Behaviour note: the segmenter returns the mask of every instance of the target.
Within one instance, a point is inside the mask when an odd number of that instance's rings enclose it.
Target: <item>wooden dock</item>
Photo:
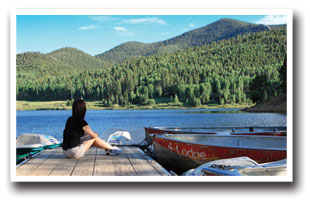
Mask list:
[[[105,151],[101,149],[93,148],[87,151],[84,157],[79,159],[69,159],[64,156],[61,148],[57,148],[43,151],[35,157],[16,168],[16,176],[167,176],[171,174],[152,158],[144,153],[139,147],[121,147],[124,153],[119,155],[105,155]]]

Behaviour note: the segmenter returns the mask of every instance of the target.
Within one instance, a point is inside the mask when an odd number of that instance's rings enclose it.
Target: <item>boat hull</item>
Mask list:
[[[287,161],[286,159],[278,161],[267,163],[259,164],[255,161],[247,157],[236,157],[238,158],[223,159],[209,162],[204,164],[200,166],[195,169],[191,169],[183,175],[190,176],[286,176],[287,170]]]
[[[24,160],[24,159],[28,158],[37,153],[45,149],[50,149],[61,146],[61,144],[56,138],[52,136],[39,134],[26,133],[19,136],[16,141],[16,162],[17,164]]]
[[[153,134],[161,135],[166,134],[199,134],[202,132],[187,131],[181,130],[183,131],[171,130],[167,129],[163,129],[152,127],[144,127],[145,131],[146,141],[150,144],[154,143],[153,142]],[[216,132],[203,132],[203,134],[216,134]]]
[[[149,127],[144,127],[145,131],[146,141],[150,144],[154,143],[153,142],[153,135],[155,134],[159,135],[168,134],[208,134],[212,135],[222,133],[220,132],[215,130],[217,129],[221,129],[234,130],[234,128],[233,127],[229,127],[225,128],[226,127],[212,128],[186,128],[188,129],[180,128],[169,128]],[[267,131],[254,131],[254,128],[248,127],[248,132],[244,131],[240,132],[236,132],[230,131],[225,133],[232,135],[249,135],[268,136],[286,136],[286,131],[275,131],[271,130]],[[207,129],[211,129],[208,131],[202,131],[200,130],[205,130]],[[280,127],[278,128],[282,129],[284,128]],[[211,130],[215,129],[214,131]],[[275,129],[277,129],[276,126]]]
[[[195,168],[207,162],[223,159],[246,156],[260,163],[270,162],[285,159],[286,157],[286,148],[282,149],[263,149],[249,148],[235,147],[215,146],[196,143],[186,142],[181,141],[167,138],[162,136],[156,136],[153,142],[154,152],[154,156],[158,162],[162,164],[167,170],[172,170],[178,174],[180,174],[190,169]],[[239,135],[234,137],[240,137]]]

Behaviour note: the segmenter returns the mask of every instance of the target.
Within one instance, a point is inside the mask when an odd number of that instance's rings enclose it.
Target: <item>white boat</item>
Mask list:
[[[107,141],[107,143],[111,144],[112,145],[131,145],[133,144],[130,133],[129,131],[121,130],[117,131],[116,131],[110,135]]]
[[[49,135],[37,134],[26,133],[19,136],[16,141],[16,159],[17,163],[34,154],[45,149],[48,149],[60,146],[62,144],[54,137]]]
[[[188,176],[286,176],[287,170],[287,163],[286,159],[281,160],[273,162],[259,164],[255,161],[248,157],[238,157],[234,158],[212,161],[204,164],[194,169],[189,170],[183,175]]]

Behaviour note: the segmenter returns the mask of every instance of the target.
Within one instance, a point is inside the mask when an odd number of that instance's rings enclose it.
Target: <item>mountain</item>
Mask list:
[[[39,71],[41,68],[50,72],[56,74],[59,69],[68,69],[68,71],[79,69],[86,69],[101,68],[107,65],[121,62],[134,57],[146,56],[169,53],[173,53],[179,50],[185,49],[189,47],[201,46],[224,39],[228,39],[236,36],[263,31],[267,31],[271,29],[281,28],[286,25],[276,26],[267,26],[248,23],[230,19],[222,19],[203,27],[196,29],[170,39],[163,41],[151,43],[131,42],[127,42],[115,47],[108,51],[97,55],[95,57],[75,48],[68,47],[62,48],[47,54],[45,54],[38,52],[30,52],[22,53],[17,55],[17,67],[25,70],[28,69],[35,69]]]
[[[75,48],[67,47],[65,47],[52,52],[47,54],[47,56],[51,57],[57,61],[67,65],[69,65],[75,68],[80,69],[96,68],[100,68],[104,65],[103,61],[84,52]]]
[[[251,94],[264,92],[264,100],[285,92],[281,85],[282,81],[281,70],[285,60],[287,35],[286,29],[274,29],[274,30],[248,34],[197,47],[192,47],[169,54],[165,54],[137,57],[117,64],[113,66],[107,66],[103,68],[90,68],[81,71],[72,64],[69,69],[65,67],[65,61],[60,62],[60,58],[65,55],[68,49],[59,50],[50,54],[28,53],[17,55],[16,90],[17,100],[69,100],[83,97],[84,100],[99,100],[105,106],[121,105],[125,106],[140,105],[153,105],[159,101],[177,99],[185,106],[195,106],[213,104],[239,103],[243,104],[252,103]],[[260,80],[264,80],[263,88],[252,87],[258,83],[255,79],[259,74]],[[69,52],[76,51],[69,48]]]
[[[38,74],[40,74],[48,72],[49,74],[53,74],[54,75],[59,73],[57,72],[72,71],[73,67],[71,66],[58,61],[57,59],[48,55],[38,52],[24,52],[26,53],[21,53],[16,55],[16,65],[17,73],[22,72],[27,73],[31,72],[35,72]]]
[[[17,69],[19,72],[24,71],[35,70],[39,73],[43,73],[46,72],[57,75],[59,72],[68,71],[88,69],[102,68],[104,65],[103,61],[84,52],[80,50],[74,48],[66,47],[67,48],[62,48],[47,54],[45,54],[38,52],[28,52],[17,54],[16,60],[17,64]]]
[[[285,92],[281,85],[282,76],[279,72],[284,63],[286,52],[287,33],[285,28],[279,28],[274,30],[248,34],[223,40],[207,45],[191,47],[168,54],[156,54],[148,56],[142,56],[130,59],[113,66],[106,66],[102,69],[97,66],[85,66],[84,59],[76,58],[72,55],[79,55],[86,58],[90,57],[81,51],[71,48],[64,48],[48,54],[36,53],[25,53],[17,55],[16,87],[18,100],[64,100],[82,97],[86,100],[102,100],[103,105],[110,106],[115,104],[122,105],[151,105],[158,100],[171,100],[176,97],[187,106],[198,106],[202,104],[251,103],[251,93],[259,93],[263,90],[252,87],[257,82],[252,81],[259,75],[268,82],[263,87],[264,98],[268,98]],[[135,46],[145,46],[136,41]],[[99,58],[91,59],[91,61],[97,62]],[[128,48],[133,47],[128,43]]]
[[[115,47],[108,51],[95,56],[107,62],[115,63],[120,62],[128,59],[132,57],[141,56],[147,56],[156,54],[167,53],[172,53],[178,51],[176,50],[184,49],[188,47],[200,46],[212,43],[220,40],[227,39],[241,35],[263,31],[269,31],[270,27],[262,25],[253,24],[225,18],[217,21],[201,28],[195,29],[170,39],[163,41],[152,43],[128,42],[119,45]]]

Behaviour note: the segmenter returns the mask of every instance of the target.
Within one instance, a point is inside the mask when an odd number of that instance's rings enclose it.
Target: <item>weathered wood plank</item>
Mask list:
[[[76,165],[79,159],[66,158],[64,155],[63,158],[58,164],[55,168],[50,174],[49,176],[70,176]]]
[[[169,173],[153,159],[144,153],[143,151],[136,147],[122,147],[124,153],[119,155],[105,155],[105,151],[101,149],[91,148],[82,159],[70,159],[65,157],[62,152],[61,148],[57,148],[52,150],[46,150],[16,169],[16,175],[19,176],[152,176],[169,175]]]
[[[102,149],[97,149],[96,161],[95,163],[94,176],[116,176],[115,168],[113,162],[113,161],[115,158],[114,156],[106,155],[105,156],[105,151]]]
[[[46,160],[42,163],[33,171],[28,175],[30,176],[48,176],[54,169],[59,163],[60,161],[64,159],[61,148],[57,148],[53,149],[55,150],[53,154]]]
[[[111,156],[113,165],[114,166],[115,176],[137,176],[137,174],[131,164],[127,157],[123,152],[122,154]]]
[[[160,176],[159,172],[148,162],[144,156],[145,154],[139,148],[133,147],[124,147],[123,150],[127,156],[129,160],[136,172],[138,176]]]
[[[96,148],[91,148],[85,153],[84,157],[79,159],[71,175],[72,176],[93,176],[94,167],[96,155]]]
[[[147,159],[148,161],[158,172],[161,176],[171,176],[171,174],[156,161],[151,157],[145,154],[146,161]]]
[[[55,152],[55,150],[53,149],[51,150],[45,150],[43,151],[38,155],[34,158],[30,159],[29,161],[24,164],[20,166],[16,169],[16,175],[19,176],[27,176],[33,171],[37,168]]]

